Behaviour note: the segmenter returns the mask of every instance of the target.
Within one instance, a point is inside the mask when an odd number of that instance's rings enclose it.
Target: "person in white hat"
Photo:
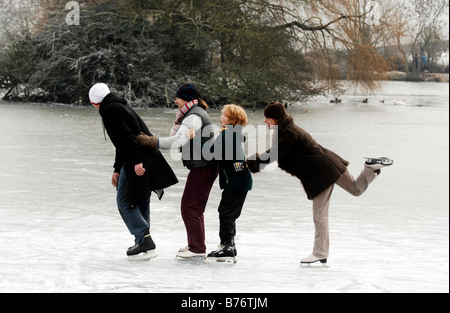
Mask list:
[[[104,127],[116,149],[116,155],[112,180],[112,185],[117,188],[117,205],[121,216],[130,232],[135,238],[135,245],[127,250],[128,260],[146,260],[156,257],[155,245],[150,234],[150,198],[152,191],[156,193],[161,201],[164,191],[162,190],[179,182],[176,176],[158,149],[140,146],[135,138],[138,134],[143,133],[151,136],[149,129],[135,111],[128,105],[126,100],[116,97],[104,83],[97,83],[89,90],[89,99],[91,103],[99,112],[103,120]]]
[[[89,94],[89,99],[91,104],[98,109],[101,103],[106,96],[111,93],[111,92],[108,86],[104,83],[97,83],[90,89]]]

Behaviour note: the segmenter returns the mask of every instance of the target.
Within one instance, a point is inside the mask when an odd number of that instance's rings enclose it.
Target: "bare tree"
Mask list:
[[[370,89],[377,88],[376,80],[378,73],[388,70],[390,66],[376,48],[391,42],[399,26],[396,17],[395,10],[388,10],[385,1],[365,0],[343,0],[339,1],[331,0],[281,0],[279,1],[255,1],[270,8],[270,11],[274,18],[274,27],[290,29],[297,44],[309,58],[314,70],[314,76],[320,81],[326,81],[329,87],[335,88],[339,79],[346,79]]]
[[[422,60],[420,56],[427,56],[427,61],[432,64],[437,57],[441,54],[444,48],[441,41],[446,37],[448,38],[448,27],[449,5],[449,0],[438,1],[428,0],[404,0],[401,7],[404,15],[404,20],[407,27],[405,34],[405,41],[411,44],[410,56],[412,57],[416,54],[419,56],[418,65],[412,67],[413,72],[418,72],[424,64],[420,64]]]

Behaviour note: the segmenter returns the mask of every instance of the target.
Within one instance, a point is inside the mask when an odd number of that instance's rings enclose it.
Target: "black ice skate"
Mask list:
[[[394,161],[388,158],[384,157],[380,157],[378,158],[366,158],[366,163],[365,161],[366,166],[373,170],[374,172],[378,171],[382,168],[387,166],[391,166],[392,165]]]
[[[131,261],[142,261],[149,260],[156,257],[157,255],[155,250],[156,246],[151,237],[148,231],[144,238],[144,241],[141,243],[129,248],[127,252],[128,260]]]
[[[224,263],[233,264],[237,262],[236,257],[236,250],[235,246],[227,245],[222,245],[222,244],[218,246],[217,250],[214,251],[208,254],[207,258],[207,262],[209,263],[213,262]]]

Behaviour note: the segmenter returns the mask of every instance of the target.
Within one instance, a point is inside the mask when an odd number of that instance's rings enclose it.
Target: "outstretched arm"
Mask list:
[[[143,134],[142,133],[136,137],[137,140],[140,145],[145,146],[166,150],[171,149],[177,149],[183,146],[188,143],[191,139],[195,137],[195,133],[201,129],[202,125],[202,121],[200,117],[196,115],[192,115],[184,120],[178,131],[176,135],[171,137],[161,138],[154,137]]]

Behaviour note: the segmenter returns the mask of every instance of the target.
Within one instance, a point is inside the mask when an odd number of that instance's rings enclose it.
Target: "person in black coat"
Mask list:
[[[150,234],[150,197],[152,192],[156,193],[161,201],[165,189],[179,182],[177,177],[159,150],[140,146],[135,137],[141,133],[152,135],[143,121],[133,109],[127,105],[127,101],[112,94],[106,84],[100,83],[93,86],[89,93],[90,102],[100,113],[107,133],[116,149],[114,168],[112,179],[113,186],[117,188],[117,203],[120,214],[130,232],[135,238],[135,245],[127,250],[127,254],[130,260],[143,258],[148,259],[156,256],[154,243]]]

